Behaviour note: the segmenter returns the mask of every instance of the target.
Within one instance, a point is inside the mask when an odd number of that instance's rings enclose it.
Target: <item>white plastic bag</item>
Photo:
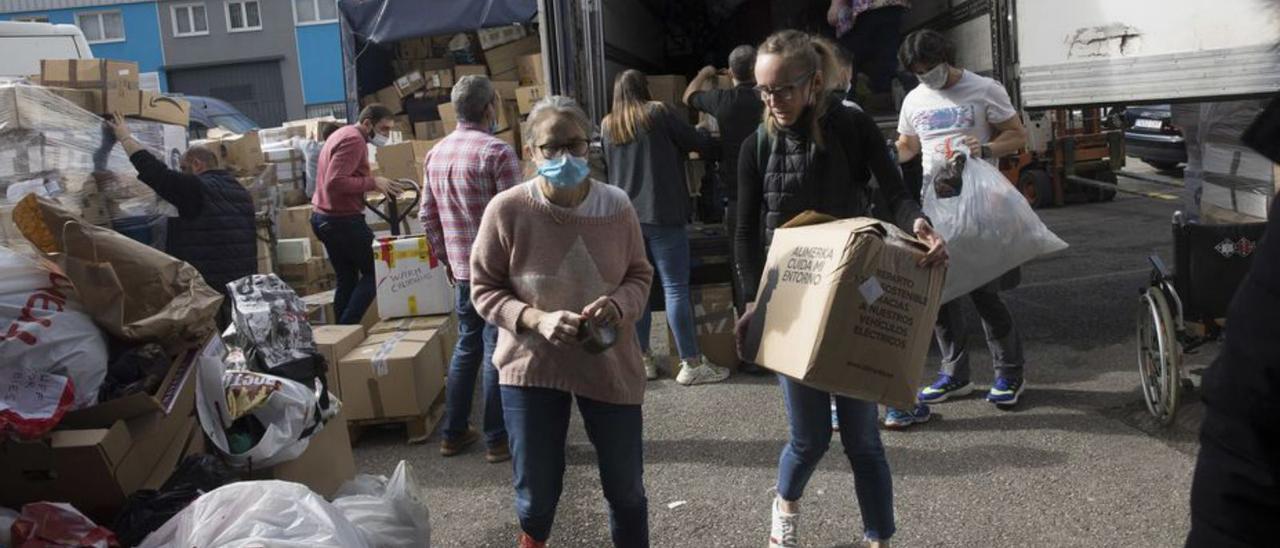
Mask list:
[[[343,485],[332,504],[358,529],[363,533],[368,544],[381,548],[430,548],[430,532],[429,513],[424,494],[414,481],[409,465],[401,460],[390,480],[381,476],[361,475]]]
[[[200,424],[209,438],[231,464],[241,467],[266,467],[295,459],[306,450],[312,436],[321,431],[325,422],[337,413],[339,407],[335,398],[329,398],[335,404],[324,410],[319,409],[318,388],[310,389],[298,382],[262,373],[240,370],[227,370],[219,352],[211,351],[203,354],[197,359],[197,408]],[[234,385],[245,387],[249,390],[271,390],[265,402],[249,411],[265,428],[265,433],[248,451],[232,454],[226,431],[234,422],[227,398],[227,388]]]
[[[958,196],[940,199],[932,181],[948,162],[942,161],[934,162],[934,168],[923,188],[924,211],[946,242],[950,259],[942,296],[944,303],[966,294],[998,278],[1008,271],[1042,255],[1066,249],[1068,245],[1046,227],[1021,194],[997,168],[978,158],[967,157],[962,176],[963,183]],[[968,155],[968,148],[960,146],[956,154]]]
[[[97,402],[99,389],[107,373],[108,353],[105,339],[90,317],[83,313],[70,280],[52,263],[25,256],[0,245],[0,366],[20,366],[34,372],[54,374],[70,378],[75,392],[74,409],[89,407]]]
[[[284,481],[249,481],[230,484],[203,495],[145,539],[139,548],[184,547],[300,547],[373,548],[364,537],[339,510],[303,485]]]

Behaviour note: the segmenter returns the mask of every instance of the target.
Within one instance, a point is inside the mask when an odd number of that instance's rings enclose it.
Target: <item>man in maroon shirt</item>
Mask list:
[[[327,139],[320,154],[316,174],[316,186],[312,201],[313,211],[311,222],[314,233],[324,245],[335,272],[337,284],[334,301],[334,310],[339,324],[358,324],[375,296],[374,259],[372,250],[373,234],[363,217],[364,194],[373,190],[397,196],[399,191],[394,182],[385,178],[372,176],[369,165],[367,144],[383,145],[394,125],[394,115],[387,107],[375,104],[362,109],[357,123],[337,130]]]

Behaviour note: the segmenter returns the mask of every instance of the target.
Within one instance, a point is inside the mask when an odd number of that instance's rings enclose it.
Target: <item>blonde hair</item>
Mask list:
[[[765,55],[775,55],[781,58],[785,66],[797,68],[796,72],[819,74],[823,75],[824,87],[811,89],[811,93],[815,93],[819,96],[809,108],[813,109],[809,120],[810,134],[819,148],[823,147],[823,140],[820,129],[820,120],[826,113],[829,104],[826,100],[827,84],[839,71],[835,56],[828,43],[819,37],[798,30],[783,30],[770,36],[759,46],[757,61]],[[778,123],[766,104],[763,117],[766,129],[772,135],[777,133]]]
[[[652,125],[652,115],[649,109],[651,104],[661,105],[652,101],[645,74],[633,69],[622,72],[615,80],[612,112],[602,120],[602,130],[613,145],[622,145],[634,141],[639,134],[650,129]]]

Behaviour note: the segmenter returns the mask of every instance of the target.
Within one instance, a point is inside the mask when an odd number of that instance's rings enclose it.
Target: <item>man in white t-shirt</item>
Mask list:
[[[994,162],[999,158],[1016,152],[1025,145],[1025,133],[1019,116],[1003,86],[998,82],[955,66],[955,47],[948,39],[936,31],[922,30],[907,36],[898,52],[903,66],[917,75],[921,84],[905,97],[900,115],[897,146],[900,162],[906,162],[922,154],[923,172],[928,175],[935,165],[945,160],[947,142],[957,136],[973,155]],[[997,280],[968,294],[980,316],[994,363],[995,379],[987,396],[987,400],[1002,408],[1014,406],[1024,390],[1022,345],[1009,310],[998,294],[1001,282]],[[972,393],[963,315],[958,299],[941,306],[935,335],[942,357],[941,369],[935,382],[919,392],[920,404],[912,411],[889,409],[885,426],[901,428],[929,419],[928,405]]]

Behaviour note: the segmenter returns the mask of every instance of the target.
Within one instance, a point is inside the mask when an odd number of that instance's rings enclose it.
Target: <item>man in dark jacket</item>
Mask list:
[[[190,148],[181,158],[181,171],[171,170],[133,137],[123,117],[117,113],[109,124],[138,173],[138,179],[151,188],[163,199],[177,208],[180,217],[169,219],[165,252],[192,265],[200,272],[208,284],[226,295],[228,282],[256,273],[257,259],[255,212],[253,200],[247,190],[227,171],[220,168],[218,156],[208,149],[197,147]],[[228,297],[218,318],[219,328],[225,328],[229,320],[230,301]]]

